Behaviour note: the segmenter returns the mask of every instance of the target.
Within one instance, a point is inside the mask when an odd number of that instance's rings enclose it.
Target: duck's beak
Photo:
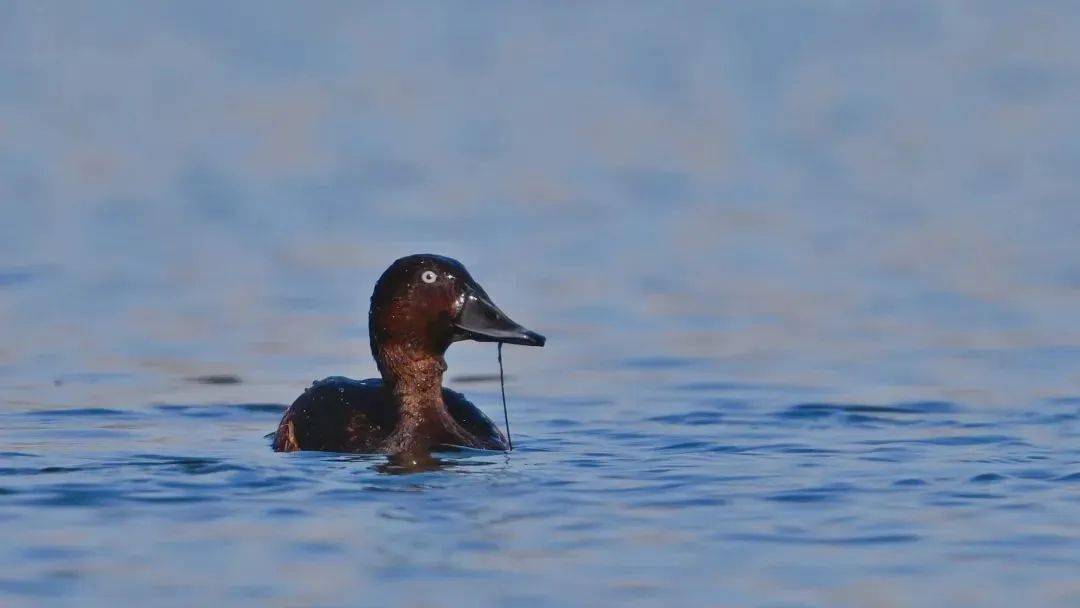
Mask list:
[[[463,301],[453,324],[456,330],[454,336],[454,341],[470,339],[481,342],[497,342],[533,346],[544,346],[547,338],[537,333],[526,329],[512,320],[496,306],[478,285],[469,285],[462,296]]]

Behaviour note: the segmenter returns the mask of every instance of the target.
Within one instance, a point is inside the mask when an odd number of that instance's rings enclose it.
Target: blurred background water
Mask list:
[[[300,2],[0,2],[0,532],[0,606],[100,605],[732,605],[785,606],[1080,605],[1080,43],[1080,8],[1069,2],[408,3]],[[546,349],[505,349],[515,452],[452,455],[445,470],[407,476],[384,476],[373,457],[271,453],[265,439],[284,407],[316,377],[376,375],[367,350],[366,307],[374,279],[396,257],[423,250],[463,260],[504,311],[550,338]],[[499,409],[494,347],[465,343],[450,349],[448,382],[493,416]]]

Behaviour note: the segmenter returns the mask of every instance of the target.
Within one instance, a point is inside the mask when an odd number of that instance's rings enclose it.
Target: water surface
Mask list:
[[[447,6],[196,2],[75,5],[9,1],[0,7],[0,527],[0,605],[605,606],[1076,606],[1080,600],[1080,187],[1080,14],[1066,3],[681,3],[658,5]],[[378,457],[270,452],[266,438],[286,405],[317,377],[375,375],[367,350],[366,307],[373,280],[396,256],[429,250],[459,258],[509,315],[550,338],[545,349],[505,348],[514,452],[445,454],[442,469],[399,476]],[[450,349],[448,382],[494,418],[500,413],[494,346],[465,343]]]

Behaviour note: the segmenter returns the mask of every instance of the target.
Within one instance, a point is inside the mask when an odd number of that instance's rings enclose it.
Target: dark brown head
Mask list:
[[[430,254],[417,254],[398,259],[385,271],[375,285],[369,315],[369,330],[373,354],[378,360],[383,347],[396,345],[418,354],[442,355],[452,342],[465,339],[537,346],[544,346],[545,337],[521,327],[497,308],[460,262],[447,257]]]

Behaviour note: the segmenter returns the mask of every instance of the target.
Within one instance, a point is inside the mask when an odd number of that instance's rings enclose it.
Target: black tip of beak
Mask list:
[[[523,335],[524,340],[520,343],[524,345],[543,347],[546,342],[545,336],[532,331],[526,330]]]

